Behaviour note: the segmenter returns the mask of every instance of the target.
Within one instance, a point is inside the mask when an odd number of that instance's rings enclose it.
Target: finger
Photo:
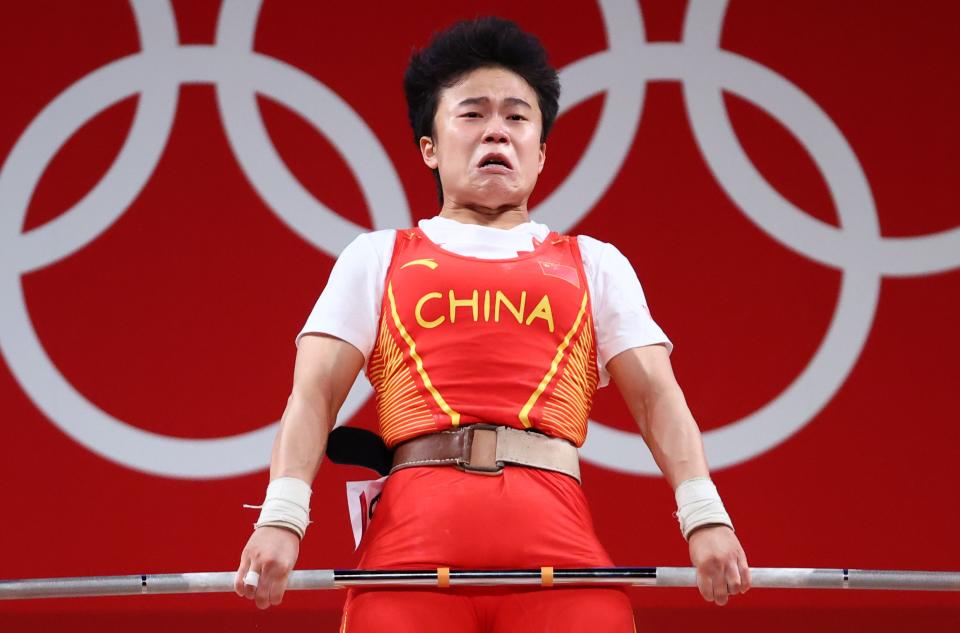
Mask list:
[[[281,602],[287,586],[288,576],[289,575],[285,574],[282,577],[275,580],[270,591],[269,598],[270,604],[275,606],[280,604]]]
[[[244,598],[253,599],[259,584],[259,576],[251,576],[251,573],[258,573],[251,569],[245,574],[243,582]]]
[[[742,581],[738,564],[738,561],[732,559],[726,566],[726,573],[725,578],[727,591],[729,595],[735,595],[742,592]]]
[[[705,601],[712,602],[714,599],[712,584],[709,578],[698,570],[697,573],[697,587]]]
[[[245,597],[252,598],[260,582],[260,574],[250,569],[245,575],[243,581],[244,585]]]
[[[247,571],[244,575],[241,581],[243,584],[243,596],[249,599],[253,599],[261,579],[263,572],[260,564],[251,560]]]
[[[717,605],[722,606],[726,604],[728,599],[728,592],[725,578],[722,573],[718,573],[711,577],[711,581],[713,589],[713,597],[714,601]]]
[[[270,592],[273,584],[273,580],[272,576],[269,572],[265,571],[261,578],[259,585],[256,590],[254,600],[258,609],[267,609],[270,605]]]
[[[240,564],[235,579],[234,589],[238,596],[244,597],[244,586],[243,579],[250,567],[250,560],[245,551],[241,558]]]
[[[746,593],[751,587],[751,578],[750,569],[745,556],[742,552],[738,560],[739,571],[741,580],[741,592]]]

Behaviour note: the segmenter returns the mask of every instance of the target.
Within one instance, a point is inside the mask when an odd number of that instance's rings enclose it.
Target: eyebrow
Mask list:
[[[467,98],[459,102],[458,106],[473,105],[487,105],[491,100],[487,97],[470,97],[472,98]],[[532,109],[532,106],[523,99],[516,97],[508,97],[503,100],[506,105],[517,105]]]

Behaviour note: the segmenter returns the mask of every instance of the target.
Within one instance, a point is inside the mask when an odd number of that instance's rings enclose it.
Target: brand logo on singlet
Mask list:
[[[512,299],[502,290],[483,290],[482,301],[479,289],[474,289],[467,298],[458,297],[451,288],[445,293],[437,291],[428,293],[419,298],[415,307],[415,317],[418,324],[425,329],[432,329],[447,323],[451,325],[468,320],[474,323],[500,323],[502,318],[507,324],[514,318],[518,324],[528,326],[545,326],[549,332],[554,333],[554,318],[549,296],[545,293],[531,310],[527,312],[527,306],[533,302],[528,302],[528,293],[524,290]]]

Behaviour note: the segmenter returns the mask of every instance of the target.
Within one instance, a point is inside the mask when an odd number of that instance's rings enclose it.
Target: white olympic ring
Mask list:
[[[270,208],[297,234],[322,251],[335,255],[363,229],[323,206],[292,177],[275,150],[256,108],[255,93],[266,94],[303,116],[330,139],[357,176],[376,229],[410,225],[403,188],[381,145],[355,112],[325,85],[291,66],[252,50],[260,3],[225,0],[219,18],[214,46],[179,46],[170,4],[133,0],[143,51],[95,70],[62,93],[37,116],[16,143],[0,176],[0,301],[0,349],[21,386],[48,418],[81,444],[107,458],[137,470],[175,477],[205,478],[237,475],[266,467],[275,423],[245,434],[205,440],[175,438],[139,430],[99,410],[71,386],[48,358],[29,321],[20,276],[77,252],[117,220],[142,189],[159,160],[172,125],[178,85],[190,82],[213,83],[231,147],[249,181]],[[766,67],[718,47],[727,2],[692,0],[687,11],[681,43],[647,43],[639,5],[631,0],[599,0],[609,47],[561,69],[561,114],[596,94],[605,93],[604,105],[592,139],[569,177],[535,209],[536,217],[558,231],[568,232],[593,208],[617,176],[635,138],[648,81],[681,81],[694,136],[719,185],[758,227],[785,246],[844,273],[837,309],[820,347],[799,377],[770,403],[741,420],[703,434],[711,464],[718,468],[739,463],[778,445],[812,419],[842,385],[861,352],[872,324],[882,275],[903,276],[940,272],[960,265],[960,228],[914,238],[882,238],[868,181],[845,138],[819,106],[798,88]],[[120,154],[98,185],[66,214],[26,234],[19,233],[34,188],[56,151],[82,124],[117,101],[140,92],[137,114]],[[721,97],[721,89],[740,95],[783,123],[807,151],[823,173],[840,218],[840,229],[819,222],[784,199],[756,170],[735,137]],[[640,437],[594,421],[581,455],[599,466],[636,474],[660,473]],[[349,419],[371,394],[366,381],[358,380],[345,404],[341,421]]]
[[[0,350],[24,391],[48,418],[79,443],[102,456],[137,470],[174,477],[213,478],[253,472],[264,467],[277,423],[246,433],[217,439],[177,438],[144,431],[107,414],[77,392],[50,360],[37,337],[28,314],[20,280],[21,275],[64,258],[90,242],[117,220],[141,191],[158,162],[172,126],[179,83],[197,82],[214,83],[230,145],[247,177],[273,212],[303,239],[334,257],[365,228],[347,221],[311,197],[285,167],[267,135],[255,104],[255,90],[264,93],[301,115],[336,146],[356,175],[376,229],[408,225],[410,217],[403,188],[381,145],[359,116],[334,93],[302,71],[251,50],[259,4],[232,0],[223,3],[214,46],[179,46],[173,11],[168,3],[137,0],[132,3],[143,51],[97,69],[53,100],[34,120],[14,145],[0,176],[0,296],[5,309],[0,314]],[[130,135],[102,181],[66,214],[25,234],[19,233],[35,186],[59,147],[85,122],[114,103],[139,92],[140,98]],[[359,380],[344,403],[343,416],[350,418],[370,396],[370,387]]]

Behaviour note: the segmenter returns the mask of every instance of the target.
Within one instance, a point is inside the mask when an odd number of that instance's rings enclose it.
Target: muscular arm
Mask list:
[[[623,351],[608,362],[607,368],[624,398],[657,464],[673,489],[688,478],[709,476],[701,435],[674,375],[667,351],[662,345],[652,345]],[[689,538],[690,559],[697,569],[698,586],[704,598],[721,605],[726,603],[728,595],[748,591],[750,582],[746,557],[735,534],[727,526],[705,526],[694,531]]]
[[[270,479],[287,476],[294,477],[310,483],[315,477],[326,447],[327,437],[335,422],[337,413],[364,363],[363,355],[352,345],[334,337],[307,334],[301,340],[298,348],[292,388],[273,447],[271,458]]]
[[[709,475],[703,449],[701,435],[673,373],[666,349],[659,344],[627,350],[610,360],[607,367],[640,429],[640,433],[650,449],[655,460],[671,487],[675,489],[680,483],[689,478]]]
[[[307,335],[302,338],[298,348],[292,388],[272,450],[270,474],[271,481],[279,477],[293,477],[309,483],[313,481],[324,454],[328,435],[335,422],[337,413],[365,361],[362,353],[350,344],[334,337]],[[299,538],[295,533],[281,527],[264,526],[255,530],[243,551],[235,582],[235,588],[238,594],[255,600],[258,607],[263,608],[281,603],[289,573],[293,568],[299,552]],[[260,581],[256,589],[244,585],[243,580],[249,569],[260,573]]]

